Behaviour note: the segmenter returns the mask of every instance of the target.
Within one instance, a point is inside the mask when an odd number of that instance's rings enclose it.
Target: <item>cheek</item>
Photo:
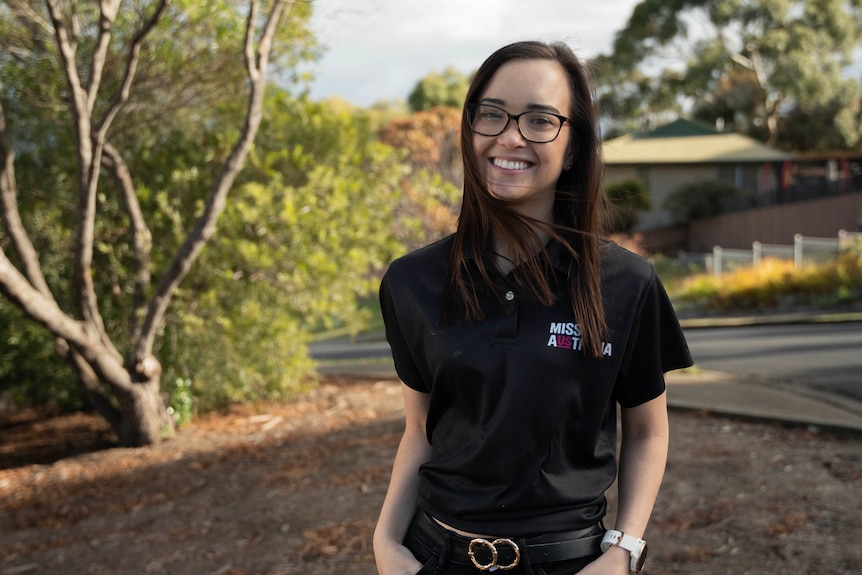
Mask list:
[[[566,140],[561,139],[560,143],[559,152],[562,165],[566,165],[572,162],[574,155],[573,151],[574,147],[572,143]]]
[[[488,147],[488,138],[481,137],[477,135],[473,135],[472,142],[473,152],[477,159],[481,160],[484,154]]]

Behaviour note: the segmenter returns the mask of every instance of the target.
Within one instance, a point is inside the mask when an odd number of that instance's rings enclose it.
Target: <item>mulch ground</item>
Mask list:
[[[38,412],[7,413],[0,424],[0,574],[63,574],[374,575],[370,538],[402,427],[400,388],[395,381],[329,378],[310,394],[291,404],[247,407],[228,413],[201,417],[155,448],[116,449],[104,421],[85,413],[50,417]],[[667,473],[647,537],[651,541],[650,574],[746,575],[828,573],[862,575],[862,548],[851,534],[862,533],[862,448],[857,437],[835,436],[816,429],[791,428],[726,419],[706,413],[671,412],[672,440]]]

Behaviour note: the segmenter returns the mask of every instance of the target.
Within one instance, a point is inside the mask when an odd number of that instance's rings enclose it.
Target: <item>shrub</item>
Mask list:
[[[714,180],[706,180],[682,185],[671,193],[664,202],[664,206],[677,221],[685,221],[712,217],[734,209],[740,209],[751,206],[751,198],[748,194],[725,182]]]
[[[773,259],[764,260],[758,268],[742,268],[719,277],[703,274],[684,280],[673,298],[681,305],[694,307],[709,311],[728,311],[776,308],[791,306],[819,307],[845,304],[862,300],[862,253],[850,250],[831,262],[822,265],[796,269],[791,261]]]
[[[609,183],[605,186],[605,191],[609,200],[611,208],[607,224],[609,233],[629,233],[638,222],[637,214],[638,210],[649,210],[652,206],[649,194],[645,184],[639,179],[627,179]]]

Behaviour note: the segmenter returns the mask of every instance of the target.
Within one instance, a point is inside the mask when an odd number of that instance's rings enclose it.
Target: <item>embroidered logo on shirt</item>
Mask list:
[[[549,332],[549,338],[547,346],[551,347],[576,351],[582,351],[582,332],[580,324],[569,322],[551,322]],[[609,357],[613,355],[613,350],[612,343],[608,342],[602,342],[602,355]]]

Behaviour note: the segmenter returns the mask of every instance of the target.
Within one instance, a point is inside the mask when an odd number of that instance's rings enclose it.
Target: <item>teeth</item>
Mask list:
[[[521,161],[509,161],[497,158],[493,158],[493,164],[504,169],[511,170],[519,170],[526,169],[530,166],[527,162]]]

